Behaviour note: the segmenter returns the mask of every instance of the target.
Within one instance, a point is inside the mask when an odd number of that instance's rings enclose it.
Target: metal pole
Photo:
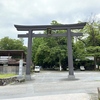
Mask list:
[[[69,27],[67,30],[67,36],[68,36],[67,40],[68,54],[68,61],[69,73],[68,78],[70,79],[74,79],[75,78],[74,74],[73,65],[73,58],[72,54],[73,56],[72,51],[72,42],[71,38],[72,40],[71,33],[71,29]]]
[[[28,45],[27,54],[26,67],[26,80],[31,80],[30,70],[31,64],[32,51],[32,30],[29,30],[28,37]]]

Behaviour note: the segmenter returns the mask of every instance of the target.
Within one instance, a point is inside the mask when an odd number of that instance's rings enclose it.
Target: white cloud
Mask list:
[[[87,21],[91,14],[92,13],[98,16],[99,19],[100,17],[100,0],[0,0],[0,35],[1,33],[0,38],[2,38],[6,36],[8,36],[12,38],[17,38],[17,34],[20,33],[14,28],[14,24],[25,24],[29,25],[46,24],[50,24],[52,20],[55,20],[61,23],[67,24],[70,23],[76,23],[80,20],[83,21]]]
[[[96,16],[100,21],[100,14],[97,14]]]

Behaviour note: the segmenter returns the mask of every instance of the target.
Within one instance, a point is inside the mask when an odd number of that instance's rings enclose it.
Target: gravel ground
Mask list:
[[[75,74],[76,80],[67,80],[68,72],[64,72],[48,71],[43,71],[39,73],[34,73],[32,76],[32,80],[16,84],[12,84],[5,86],[1,86],[0,89],[0,100],[5,99],[11,99],[13,100],[13,98],[25,98],[29,97],[42,96],[46,97],[47,96],[56,95],[60,95],[67,94],[65,95],[72,94],[77,94],[78,97],[80,93],[85,93],[85,96],[89,95],[91,98],[90,100],[98,100],[97,91],[97,87],[100,87],[100,72],[80,72],[82,71],[75,72]],[[83,99],[80,97],[80,100],[88,100],[90,99]],[[75,97],[74,100],[79,100],[79,99],[75,99]],[[73,100],[73,99],[67,99],[69,100]],[[67,100],[66,99],[62,99],[65,100]],[[39,98],[38,100],[40,100]]]

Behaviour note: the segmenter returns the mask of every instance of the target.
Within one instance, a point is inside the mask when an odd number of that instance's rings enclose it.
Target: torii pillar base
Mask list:
[[[68,75],[68,80],[75,80],[75,76],[73,75]]]
[[[26,75],[25,78],[26,81],[30,81],[31,79],[31,75]]]

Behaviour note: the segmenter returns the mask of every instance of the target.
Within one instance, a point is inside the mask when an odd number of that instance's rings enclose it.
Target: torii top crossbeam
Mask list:
[[[86,24],[86,22],[82,23],[74,24],[67,24],[53,25],[38,25],[36,26],[37,25],[33,26],[17,25],[14,25],[18,31],[27,31],[32,30],[36,31],[41,30],[47,30],[47,28],[51,28],[53,30],[66,30],[67,28],[74,29],[82,29]]]

